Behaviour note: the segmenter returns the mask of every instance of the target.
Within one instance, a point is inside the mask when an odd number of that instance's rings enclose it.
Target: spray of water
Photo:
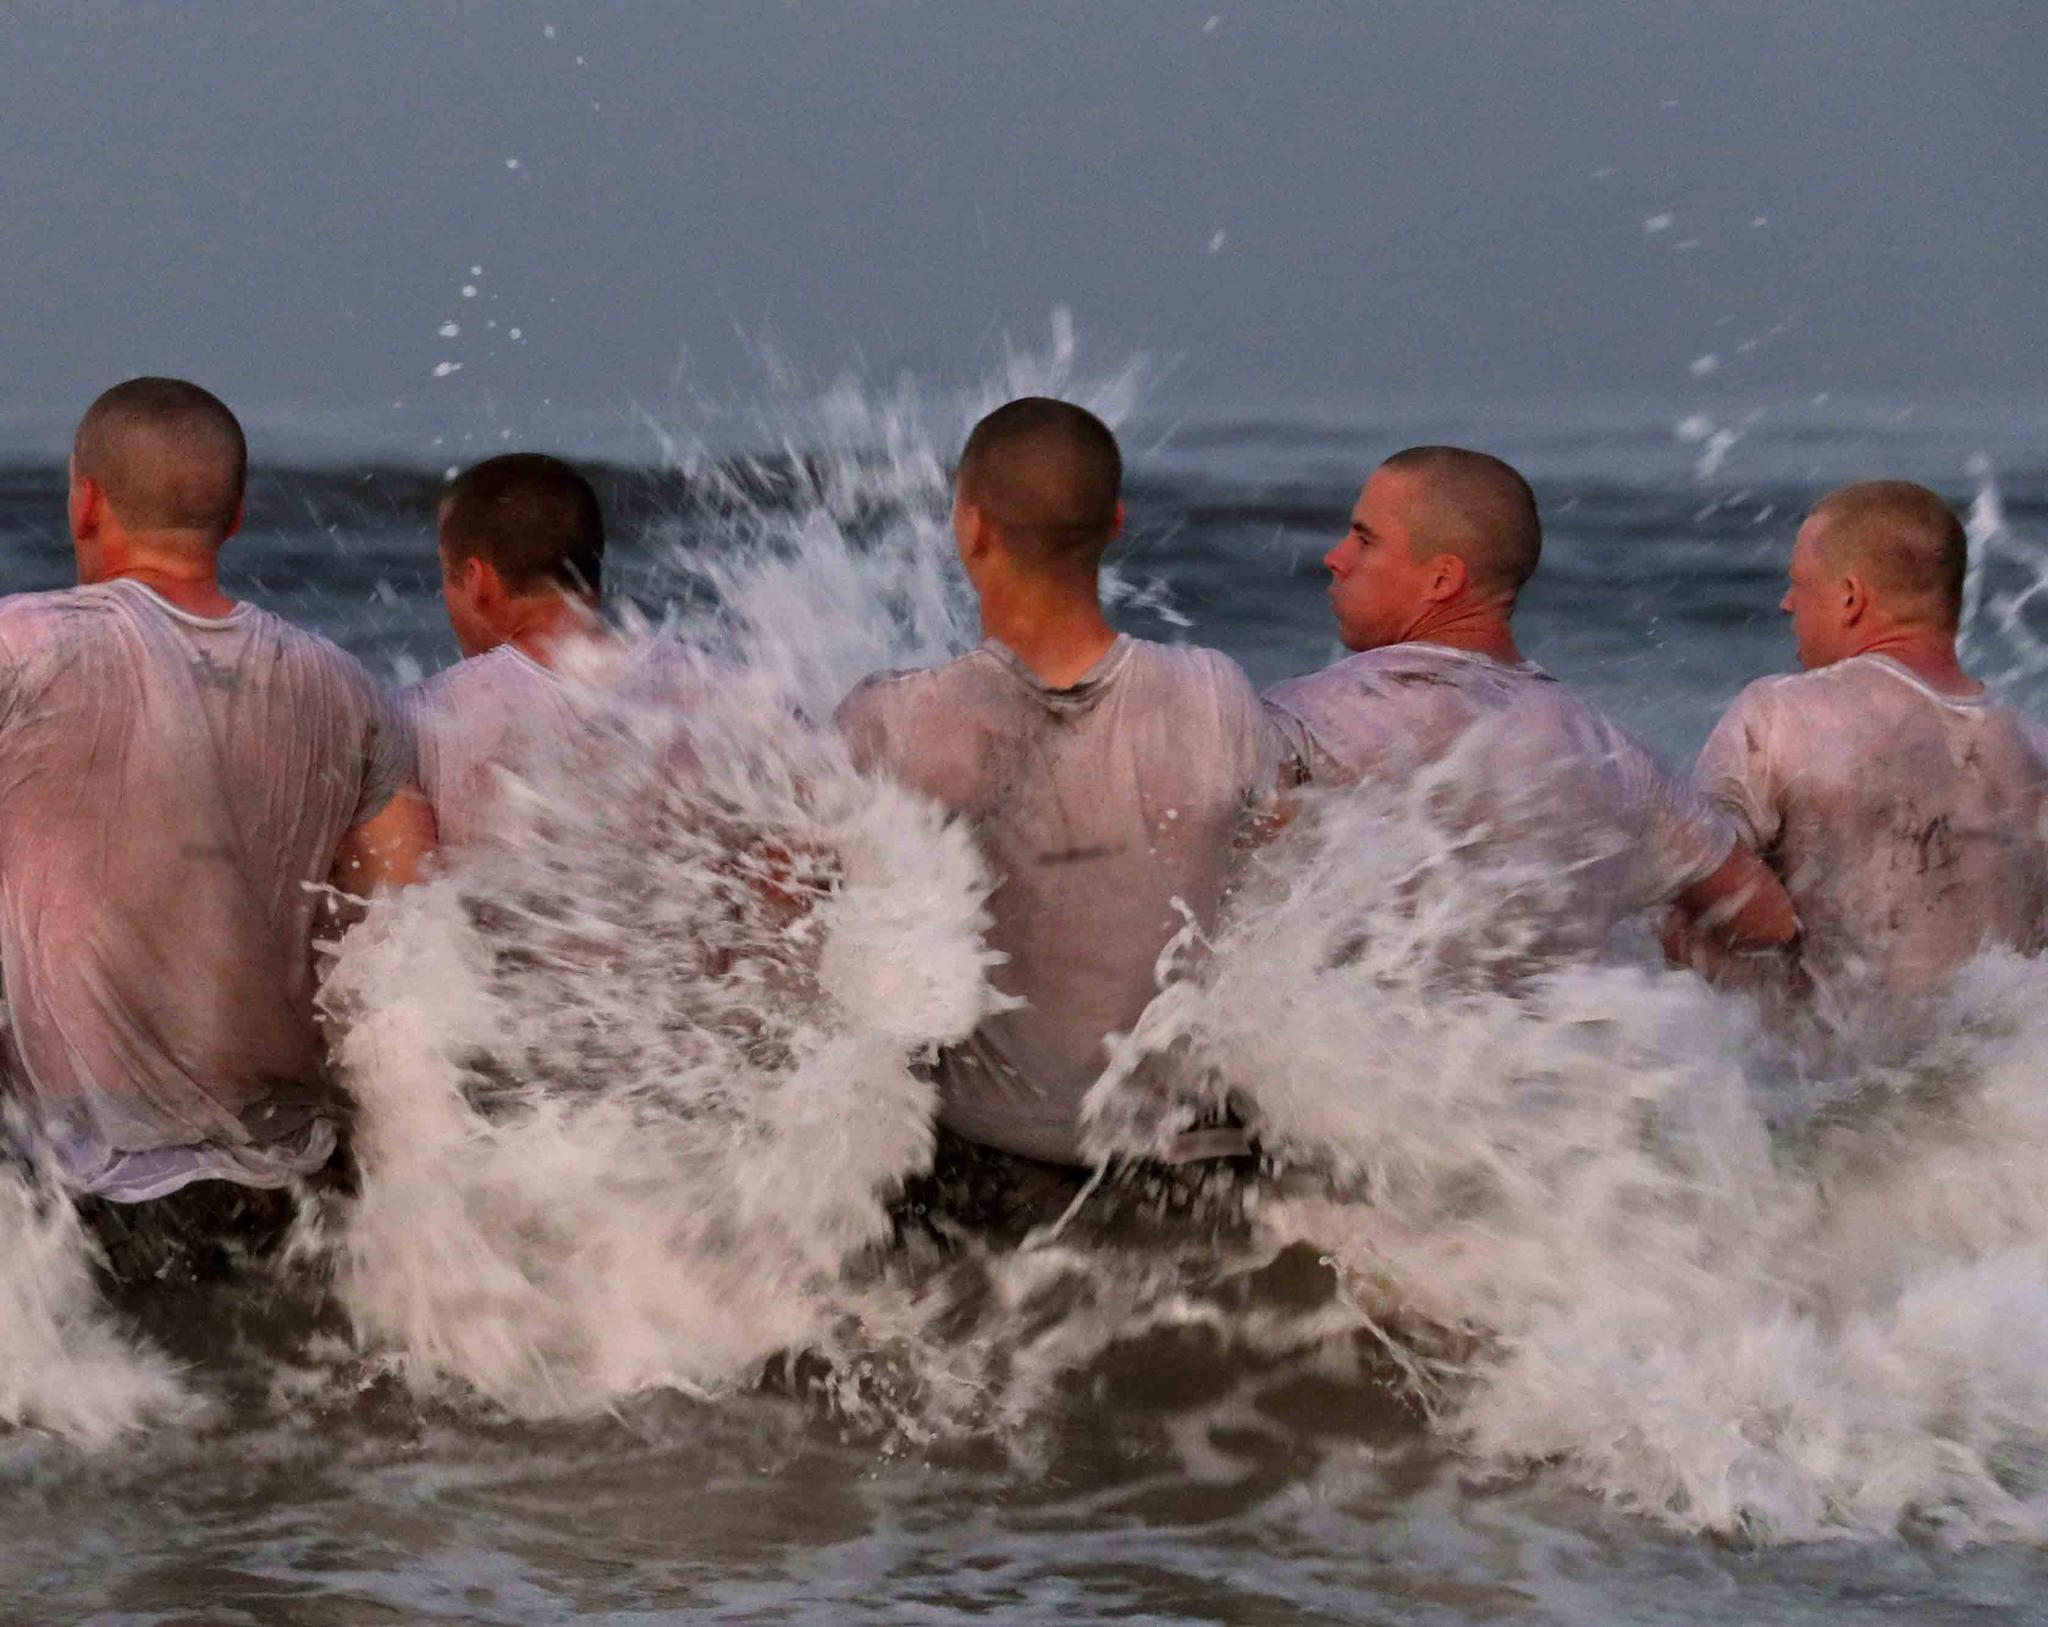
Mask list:
[[[101,1448],[145,1425],[198,1418],[204,1409],[166,1360],[123,1335],[114,1324],[92,1278],[89,1246],[72,1207],[56,1194],[40,1192],[12,1166],[0,1160],[0,1423],[51,1431],[91,1448]]]
[[[2048,1310],[2048,1095],[2039,1088],[2042,971],[2019,959],[1987,958],[1923,1011],[1915,1050],[1835,1044],[1826,1069],[1761,1023],[1753,1006],[1647,964],[1565,967],[1531,978],[1495,925],[1554,878],[1457,849],[1415,795],[1350,794],[1316,810],[1265,863],[1197,978],[1157,1002],[1137,1044],[1192,1048],[1209,1069],[1196,1099],[1238,1101],[1273,1154],[1319,1176],[1316,1191],[1279,1198],[1260,1217],[1272,1243],[1309,1242],[1336,1263],[1362,1326],[1391,1335],[1419,1394],[1476,1460],[1505,1472],[1550,1462],[1613,1502],[1683,1526],[1793,1539],[1934,1521],[1974,1535],[2041,1531],[2048,1495],[2037,1464],[2048,1434],[2042,1319]],[[1118,1139],[1112,1075],[1093,1104],[1099,1131]]]

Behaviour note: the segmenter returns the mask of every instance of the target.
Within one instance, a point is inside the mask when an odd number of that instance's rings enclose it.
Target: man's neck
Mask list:
[[[1513,636],[1509,609],[1489,604],[1444,607],[1421,617],[1407,634],[1403,642],[1424,642],[1478,654],[1507,665],[1520,665],[1524,659]]]
[[[1983,686],[1961,667],[1956,651],[1954,634],[1945,630],[1913,627],[1896,627],[1869,637],[1854,651],[1854,655],[1883,655],[1898,663],[1939,693],[1960,697],[1973,697],[1983,692]]]
[[[233,613],[237,603],[222,593],[210,563],[131,560],[95,574],[93,582],[128,580],[139,582],[180,611],[207,619],[220,619]]]
[[[524,606],[504,641],[543,668],[554,669],[568,648],[596,635],[599,625],[594,608],[566,596],[558,595]]]
[[[1017,579],[998,587],[991,585],[983,594],[981,620],[983,635],[1006,646],[1039,681],[1050,688],[1068,688],[1078,682],[1099,663],[1118,637],[1103,615],[1094,582],[1068,585]]]

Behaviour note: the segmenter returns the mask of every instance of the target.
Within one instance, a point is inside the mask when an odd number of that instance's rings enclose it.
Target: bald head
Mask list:
[[[957,478],[958,498],[979,511],[993,525],[1011,556],[1025,568],[1055,573],[1095,569],[1116,529],[1122,465],[1115,436],[1097,417],[1076,405],[1042,397],[1026,397],[994,410],[974,427],[963,450]]]
[[[168,378],[141,377],[116,386],[100,396],[87,411],[74,435],[74,472],[98,486],[111,510],[129,530],[191,532],[217,543],[232,531],[243,496],[247,463],[246,441],[236,417],[217,397],[192,383]]]
[[[1412,551],[1418,560],[1446,553],[1463,560],[1475,587],[1513,599],[1537,569],[1543,535],[1535,498],[1526,480],[1510,464],[1489,455],[1451,446],[1420,446],[1397,453],[1380,467],[1403,481]]]
[[[1828,495],[1815,507],[1804,530],[1829,570],[1839,576],[1857,576],[1890,614],[1904,620],[1916,620],[1952,630],[1959,624],[1967,562],[1967,537],[1959,518],[1931,489],[1906,481],[1876,481],[1847,486]]]

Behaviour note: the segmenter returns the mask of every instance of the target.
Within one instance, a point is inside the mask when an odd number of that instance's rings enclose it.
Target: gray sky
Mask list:
[[[2043,141],[2048,39],[2037,0],[1812,0],[1684,5],[1643,0],[1245,5],[1222,0],[1013,5],[549,0],[545,3],[11,0],[0,67],[2,412],[67,417],[109,381],[142,370],[191,374],[243,405],[512,412],[544,396],[611,409],[685,390],[742,398],[761,383],[760,340],[806,371],[968,377],[1012,334],[1035,339],[1063,304],[1092,345],[1173,358],[1181,390],[1210,399],[1381,391],[1505,401],[1590,396],[2039,393],[2048,303],[2048,174]]]

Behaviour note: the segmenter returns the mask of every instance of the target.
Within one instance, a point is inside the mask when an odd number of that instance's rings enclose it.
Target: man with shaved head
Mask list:
[[[1503,936],[1511,926],[1540,958],[1598,951],[1621,921],[1672,901],[1732,946],[1769,949],[1792,941],[1798,929],[1783,891],[1720,817],[1625,732],[1520,653],[1511,624],[1517,599],[1541,560],[1542,530],[1535,497],[1518,471],[1492,456],[1453,447],[1427,445],[1396,454],[1367,480],[1344,537],[1325,558],[1340,638],[1355,655],[1269,691],[1265,702],[1291,745],[1298,779],[1309,786],[1397,789],[1432,773],[1461,855],[1492,870],[1488,888],[1517,871],[1531,881],[1514,899],[1488,896],[1486,927]]]
[[[8,1011],[3,1070],[38,1154],[76,1191],[128,1204],[194,1187],[276,1188],[322,1165],[337,1144],[314,1008],[313,941],[325,882],[355,893],[406,879],[431,839],[431,823],[408,787],[408,749],[384,695],[356,661],[331,644],[221,591],[218,553],[240,526],[247,453],[240,425],[219,399],[185,381],[140,377],[105,393],[76,431],[68,509],[81,586],[0,602],[0,966]]]
[[[1189,918],[1210,925],[1222,900],[1236,836],[1276,785],[1277,747],[1246,676],[1222,654],[1163,645],[1117,633],[1102,613],[1097,580],[1104,552],[1123,524],[1120,451],[1110,430],[1085,409],[1055,400],[1027,397],[991,412],[969,435],[956,478],[953,526],[960,557],[981,604],[982,644],[944,667],[872,678],[842,703],[837,719],[860,765],[892,774],[963,816],[977,834],[1000,880],[990,901],[992,946],[1006,955],[993,980],[1013,1001],[943,1062],[941,1124],[969,1142],[1047,1164],[1082,1163],[1080,1102],[1110,1061],[1104,1040],[1131,1028],[1157,990],[1158,959]]]
[[[2048,767],[2037,727],[1991,697],[1960,665],[1956,647],[1968,551],[1963,526],[1936,494],[1914,483],[1882,481],[1844,487],[1817,504],[1796,537],[1782,609],[1790,614],[1802,675],[1762,679],[1742,692],[1709,739],[1696,768],[1696,784],[1728,813],[1786,883],[1805,927],[1807,965],[1821,984],[1905,991],[1924,988],[1989,944],[2038,949],[2048,895],[2043,845],[2044,790]]]

